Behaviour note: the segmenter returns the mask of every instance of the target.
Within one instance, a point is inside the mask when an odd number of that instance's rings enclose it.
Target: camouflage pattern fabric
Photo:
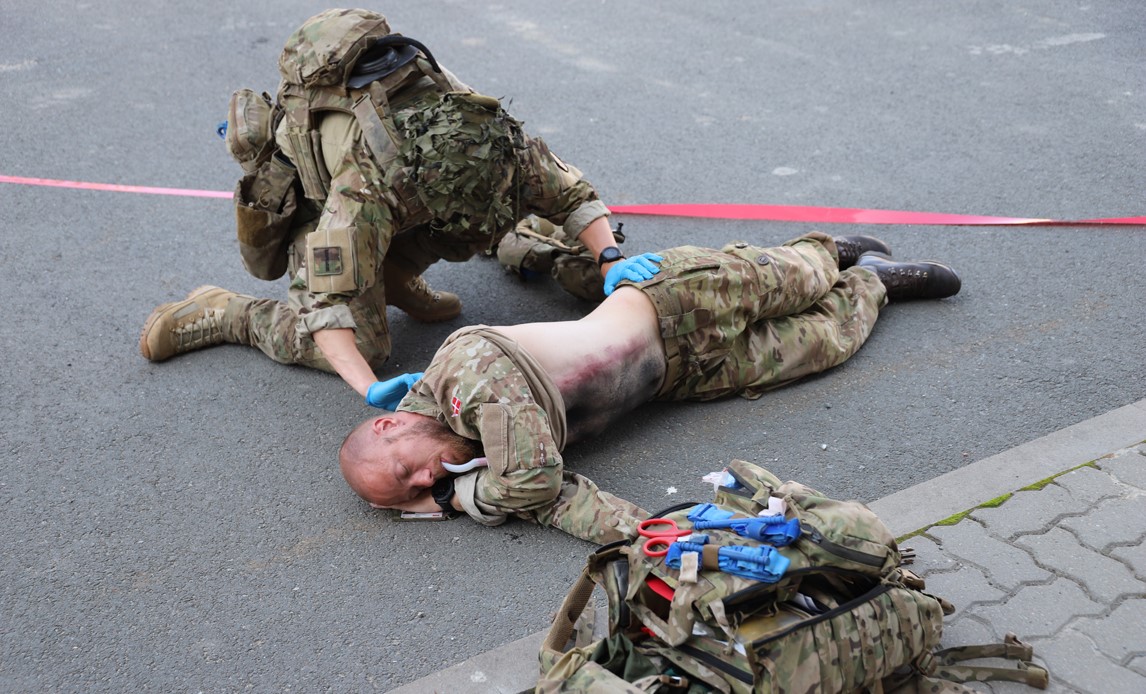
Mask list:
[[[733,244],[722,251],[685,247],[661,252],[665,260],[658,278],[639,285],[656,303],[670,361],[669,378],[661,399],[709,399],[751,389],[754,393],[836,365],[856,351],[869,333],[886,295],[874,273],[861,268],[841,274],[836,268],[835,247],[830,237],[816,232],[779,248],[765,249]],[[456,332],[443,345],[399,409],[434,417],[465,438],[482,441],[490,468],[461,477],[455,486],[468,514],[480,523],[499,524],[511,513],[557,527],[598,544],[626,536],[645,511],[599,490],[592,482],[563,470],[565,415],[560,393],[532,358],[504,336],[481,326]]]
[[[886,291],[873,271],[853,267],[840,273],[834,241],[827,234],[813,232],[776,248],[761,248],[742,243],[729,244],[719,251],[683,246],[662,252],[661,273],[637,285],[653,300],[659,314],[668,360],[668,375],[658,400],[709,400],[737,394],[752,400],[770,390],[842,363],[860,348],[876,322],[879,309],[886,304]]]
[[[345,84],[351,70],[368,45],[367,38],[383,37],[391,33],[390,26],[383,15],[363,9],[328,9],[308,19],[287,39],[279,59],[279,68],[284,79],[308,87],[327,87]]]
[[[404,114],[395,120],[402,133],[401,153],[410,167],[410,177],[421,201],[434,216],[433,229],[461,240],[488,243],[490,248],[522,216],[516,208],[519,200],[516,190],[516,150],[525,148],[520,124],[507,114],[496,99],[470,93],[456,92],[447,94],[429,108]]]
[[[600,268],[595,257],[585,246],[570,238],[563,228],[531,214],[497,243],[497,258],[503,268],[527,281],[546,276],[552,277],[563,290],[585,301],[601,302],[605,299]],[[619,244],[623,244],[625,235],[614,229],[614,240]]]
[[[745,461],[734,461],[726,468],[734,481],[716,489],[717,508],[751,519],[775,498],[786,502],[785,518],[800,521],[800,536],[791,544],[772,548],[793,560],[777,582],[765,583],[703,568],[692,577],[643,552],[643,540],[601,547],[590,555],[580,578],[566,597],[541,648],[538,692],[593,691],[652,691],[670,676],[678,690],[789,694],[873,691],[905,693],[971,692],[961,682],[1014,681],[1045,689],[1048,672],[1030,662],[1034,651],[1009,633],[1003,643],[939,649],[944,615],[955,611],[949,602],[925,593],[922,579],[901,567],[897,546],[888,528],[863,504],[826,498],[810,487],[793,481],[784,482],[768,471]],[[609,603],[608,639],[566,649],[575,621],[584,610],[596,585],[604,588]],[[708,546],[763,546],[762,542],[711,527],[698,531],[708,536]],[[691,504],[657,514],[688,530]],[[1003,657],[1018,666],[965,665],[963,661]],[[873,559],[857,565],[857,553]]]
[[[313,217],[297,228],[287,253],[289,276],[293,279],[288,288],[288,302],[251,298],[244,303],[233,302],[224,315],[226,330],[236,338],[232,342],[254,346],[278,363],[298,365],[333,373],[333,369],[310,336],[318,323],[306,328],[299,327],[302,320],[329,317],[335,319],[325,327],[354,327],[356,346],[373,369],[381,369],[390,355],[390,338],[387,326],[383,286],[380,282],[356,296],[348,297],[345,304],[321,301],[323,297],[307,290],[305,279],[307,275],[305,245],[306,234],[314,230],[318,220]]]
[[[420,275],[437,260],[461,262],[484,250],[520,217],[532,212],[578,231],[608,211],[580,172],[560,161],[541,141],[519,133],[506,161],[504,148],[468,141],[493,130],[469,127],[482,115],[464,95],[473,91],[443,67],[444,84],[463,94],[449,99],[450,108],[437,108],[443,90],[428,78],[401,83],[399,91],[389,97],[394,123],[411,124],[412,132],[433,139],[444,125],[461,122],[463,134],[447,139],[449,177],[441,174],[439,152],[417,148],[418,166],[409,166],[401,156],[382,162],[374,159],[342,85],[371,38],[391,33],[384,16],[364,10],[327,10],[307,20],[286,42],[278,64],[284,81],[312,89],[318,111],[313,114],[322,157],[316,164],[327,175],[329,194],[317,201],[299,196],[298,211],[288,216],[283,209],[264,211],[258,204],[238,212],[248,265],[263,278],[282,273],[284,259],[266,257],[284,248],[290,285],[286,302],[260,302],[236,317],[237,333],[277,361],[329,369],[309,337],[313,331],[332,328],[354,328],[359,348],[373,367],[382,366],[391,350],[382,275],[388,267],[410,276]],[[443,222],[409,186],[413,174],[436,196],[451,195],[451,184],[474,195],[478,184],[501,194],[489,214],[470,217],[471,225],[461,224],[453,208],[442,210]],[[337,292],[317,287],[304,250],[307,232],[339,232],[349,245],[337,249],[341,261]],[[273,135],[278,148],[297,167],[303,159],[295,149],[304,139],[284,117]],[[256,202],[260,192],[248,181],[244,197]],[[497,106],[495,121],[516,123]],[[256,160],[261,162],[266,153],[260,148]],[[256,94],[246,101],[257,105]]]
[[[591,480],[564,470],[561,452],[565,444],[565,415],[560,393],[534,358],[519,349],[513,341],[483,325],[458,330],[445,341],[417,383],[405,397],[397,409],[432,417],[463,437],[481,441],[489,467],[455,479],[455,492],[469,515],[487,526],[501,524],[510,514],[558,528],[592,542],[604,543],[630,536],[646,514],[641,508],[600,490]]]

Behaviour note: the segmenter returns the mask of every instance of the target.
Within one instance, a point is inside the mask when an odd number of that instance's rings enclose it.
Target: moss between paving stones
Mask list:
[[[938,526],[954,526],[976,510],[982,508],[997,508],[1003,504],[1012,497],[1014,493],[1006,493],[976,506],[950,516],[937,522],[896,538],[897,543],[901,543],[911,538],[921,535],[925,535],[930,528]],[[1085,467],[1099,468],[1095,461],[1090,461],[1051,476],[1019,489],[1018,491],[1038,491],[1050,484],[1057,478]]]

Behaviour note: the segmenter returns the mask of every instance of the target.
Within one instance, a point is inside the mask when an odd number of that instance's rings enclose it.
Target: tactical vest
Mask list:
[[[277,97],[278,106],[282,109],[286,133],[305,196],[313,200],[325,200],[328,195],[331,177],[324,164],[318,127],[323,112],[334,111],[351,115],[356,118],[373,159],[384,174],[391,170],[400,152],[401,137],[393,118],[394,108],[429,95],[437,99],[453,88],[427,49],[417,42],[392,33],[385,17],[365,10],[328,10],[308,20],[288,40],[280,57],[279,66],[282,79]],[[378,55],[384,56],[376,79],[371,79],[361,64]],[[388,180],[386,184],[396,188],[403,197],[411,194],[404,181]]]
[[[334,9],[309,18],[288,40],[278,62],[282,79],[276,101],[245,88],[232,94],[226,127],[221,131],[232,157],[243,167],[244,175],[237,183],[234,197],[240,254],[246,270],[259,279],[275,280],[287,270],[287,250],[298,227],[316,217],[328,195],[331,177],[325,165],[318,126],[324,112],[341,112],[355,117],[365,142],[388,187],[409,204],[418,199],[407,168],[395,161],[400,155],[400,135],[393,116],[395,106],[413,106],[420,100],[436,102],[453,88],[429,52],[421,43],[391,33],[384,16],[367,11]],[[285,124],[285,135],[294,163],[284,155],[276,138],[280,123]]]
[[[393,33],[383,16],[369,11],[336,9],[323,12],[306,21],[287,41],[278,63],[282,79],[275,103],[246,89],[232,96],[232,125],[243,128],[225,132],[228,148],[247,173],[238,184],[235,197],[240,251],[246,268],[257,277],[276,280],[286,269],[286,250],[297,227],[295,209],[320,207],[330,193],[331,175],[325,164],[319,127],[324,113],[339,112],[355,117],[369,153],[382,178],[381,183],[434,230],[445,232],[457,243],[490,247],[518,221],[521,179],[518,152],[527,148],[520,124],[505,112],[497,99],[467,91],[454,91],[458,84],[440,69],[429,50],[417,41]],[[278,149],[289,149],[294,166]],[[307,200],[296,201],[298,188]]]

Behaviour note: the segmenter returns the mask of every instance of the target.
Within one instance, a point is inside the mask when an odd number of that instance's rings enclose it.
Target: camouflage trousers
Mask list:
[[[869,335],[886,300],[886,290],[873,271],[855,267],[839,272],[836,246],[829,235],[814,232],[776,248],[760,248],[741,243],[731,244],[718,251],[685,246],[661,252],[661,272],[653,279],[636,285],[653,300],[659,315],[667,359],[665,383],[656,400],[707,400],[738,394],[754,400],[764,392],[840,364],[856,352]],[[599,544],[635,536],[635,526],[649,514],[638,506],[599,489],[590,479],[565,471],[560,496],[550,505],[520,515]]]
[[[719,251],[685,246],[662,252],[661,272],[652,279],[637,285],[656,305],[667,358],[667,374],[657,400],[707,400],[738,394],[752,400],[770,390],[842,363],[857,351],[873,329],[880,308],[886,304],[886,290],[873,271],[856,267],[839,272],[835,243],[827,234],[813,232],[775,248],[761,248],[742,243],[729,244]]]

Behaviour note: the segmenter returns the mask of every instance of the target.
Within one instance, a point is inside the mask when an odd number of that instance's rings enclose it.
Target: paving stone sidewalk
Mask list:
[[[928,591],[952,601],[958,610],[945,621],[943,646],[998,642],[1009,630],[1034,647],[1035,661],[1045,665],[1051,674],[1050,692],[1080,692],[1094,694],[1146,692],[1146,508],[1146,443],[1141,443],[982,506],[961,517],[931,527],[901,544],[916,551],[914,570],[926,579]],[[998,692],[1036,691],[1018,683],[976,684],[980,690]]]

